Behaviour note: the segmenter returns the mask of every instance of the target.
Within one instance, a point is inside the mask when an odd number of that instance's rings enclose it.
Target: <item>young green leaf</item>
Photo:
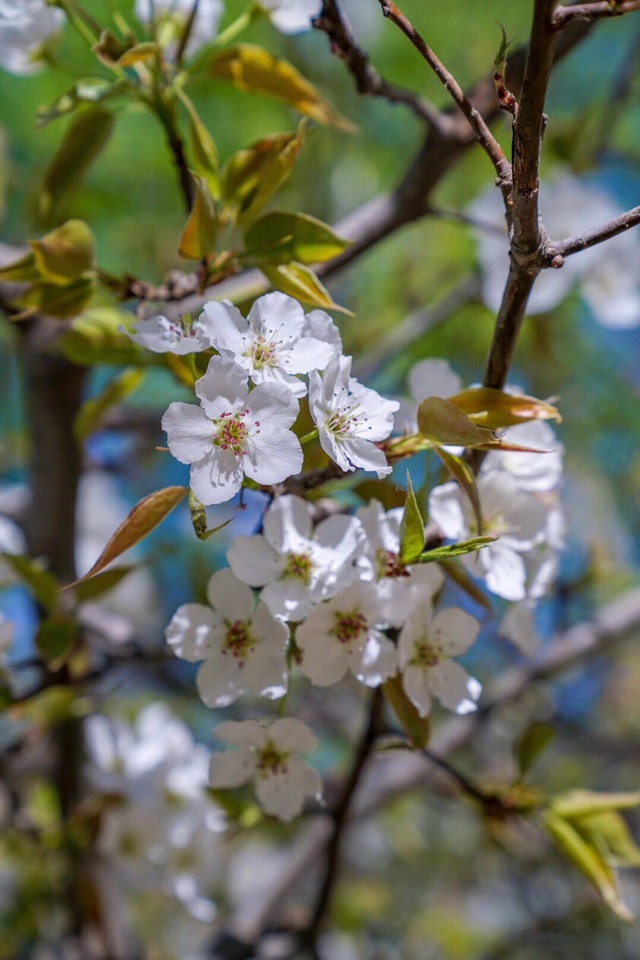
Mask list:
[[[77,186],[91,165],[105,147],[111,135],[115,121],[114,113],[97,107],[91,107],[83,110],[70,122],[56,153],[45,171],[39,205],[41,217],[48,218],[52,216],[63,198]]]
[[[382,689],[383,695],[393,710],[403,730],[410,742],[416,749],[421,750],[427,746],[430,735],[430,717],[421,717],[417,709],[407,696],[402,685],[402,678],[398,674],[384,682]]]
[[[191,100],[181,88],[177,88],[177,95],[188,113],[189,121],[191,150],[195,171],[205,179],[214,200],[219,199],[220,194],[219,165],[218,152],[214,141],[199,115],[195,106]]]
[[[562,419],[557,408],[551,404],[526,395],[510,394],[496,389],[481,387],[473,387],[447,398],[449,402],[457,407],[476,423],[493,430],[523,423],[532,420]]]
[[[533,723],[526,728],[514,745],[514,750],[520,778],[524,778],[537,759],[553,740],[555,736],[555,729],[549,723]]]
[[[275,57],[259,46],[247,44],[239,44],[218,54],[211,63],[210,70],[211,75],[230,81],[239,89],[264,94],[284,101],[299,112],[322,124],[333,125],[350,132],[355,129],[353,124],[340,114],[294,66],[286,61]]]
[[[188,502],[193,528],[199,540],[206,540],[224,528],[232,521],[232,517],[215,527],[209,529],[207,523],[206,508],[190,489]]]
[[[58,601],[58,584],[56,578],[43,567],[41,562],[22,555],[2,553],[0,557],[13,571],[29,589],[40,606],[51,613],[56,608]]]
[[[334,302],[329,293],[313,271],[305,265],[293,261],[287,264],[272,265],[268,266],[263,264],[260,268],[275,289],[287,294],[311,306],[340,311],[348,315],[352,315],[350,311]]]
[[[440,397],[428,397],[419,404],[417,417],[419,430],[422,435],[433,442],[440,445],[460,445],[465,447],[478,448],[494,445],[498,445],[493,431],[485,427],[480,426],[473,422],[470,418],[451,402]]]
[[[480,500],[477,488],[475,475],[471,467],[461,458],[451,453],[435,443],[434,450],[438,456],[458,483],[468,499],[474,512],[478,533],[482,536],[483,528],[483,519]]]
[[[349,246],[350,242],[339,237],[325,224],[311,216],[293,213],[273,212],[265,215],[256,221],[244,235],[245,253],[259,261],[276,264],[287,263],[292,260],[307,264],[326,261],[337,255]]]
[[[407,470],[407,492],[404,510],[401,522],[400,533],[401,558],[404,563],[409,564],[415,562],[422,552],[425,544],[425,526],[413,489],[410,475]]]
[[[214,248],[217,230],[217,222],[214,201],[207,180],[196,173],[191,173],[195,191],[193,205],[179,241],[178,254],[184,259],[201,260],[210,254]]]
[[[496,540],[496,537],[488,536],[480,536],[459,543],[446,546],[437,547],[421,553],[414,562],[426,563],[430,562],[447,560],[479,550]]]
[[[63,286],[69,285],[83,278],[93,269],[95,258],[95,240],[91,230],[85,221],[73,219],[65,222],[41,239],[29,241],[39,276],[45,283]]]

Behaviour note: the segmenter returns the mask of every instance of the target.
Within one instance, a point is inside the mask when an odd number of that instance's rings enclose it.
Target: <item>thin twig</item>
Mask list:
[[[503,185],[511,182],[511,166],[502,148],[491,132],[480,111],[476,109],[453,76],[445,67],[413,25],[392,0],[379,0],[383,14],[398,26],[424,58],[467,119],[475,134],[477,140],[491,160],[496,170],[499,180]]]
[[[618,0],[600,0],[600,2],[576,4],[565,6],[558,6],[554,12],[551,23],[554,29],[562,29],[574,20],[588,21],[619,16],[640,10],[640,0],[627,0],[623,3]]]
[[[580,234],[562,241],[550,241],[546,246],[545,255],[549,265],[553,265],[552,260],[558,257],[564,258],[599,244],[625,232],[640,224],[640,206],[637,206],[614,219],[606,224],[593,228]]]
[[[314,951],[317,938],[327,913],[339,874],[339,861],[343,838],[348,825],[352,802],[366,764],[372,752],[380,730],[383,701],[381,689],[377,688],[373,693],[370,702],[368,720],[357,748],[349,774],[344,784],[340,795],[332,811],[333,828],[327,843],[325,856],[324,873],[311,919],[300,939],[307,949]]]
[[[349,26],[343,18],[336,0],[323,0],[321,14],[312,21],[313,27],[326,33],[330,42],[332,52],[344,61],[354,80],[358,93],[378,97],[393,103],[401,103],[409,107],[415,115],[445,136],[448,126],[448,118],[427,100],[408,90],[390,83],[384,79],[370,63],[368,54],[358,45]]]

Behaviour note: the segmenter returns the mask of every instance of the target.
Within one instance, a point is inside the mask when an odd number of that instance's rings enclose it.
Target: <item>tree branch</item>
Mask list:
[[[555,10],[551,21],[553,29],[562,29],[575,20],[590,21],[618,16],[640,10],[640,0],[599,0],[599,2],[576,4],[564,6],[558,6]]]
[[[599,244],[625,232],[640,224],[640,205],[622,214],[608,223],[591,229],[573,237],[562,241],[549,241],[545,249],[545,258],[548,266],[552,266],[555,258],[560,257],[564,258]]]
[[[477,140],[492,161],[501,184],[508,186],[511,180],[511,166],[501,146],[493,136],[482,114],[472,103],[453,76],[445,67],[413,25],[392,0],[379,0],[384,16],[393,21],[407,37],[429,65],[469,122]]]
[[[313,27],[326,33],[329,39],[332,52],[344,61],[354,80],[358,93],[378,97],[393,103],[402,103],[409,107],[416,116],[444,135],[447,130],[447,117],[428,101],[412,92],[388,82],[371,66],[368,54],[359,47],[348,24],[343,19],[336,0],[323,0],[321,14],[312,21]]]

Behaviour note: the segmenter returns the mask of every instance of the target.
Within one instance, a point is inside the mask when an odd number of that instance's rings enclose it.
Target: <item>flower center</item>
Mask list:
[[[213,438],[213,445],[223,450],[232,452],[235,456],[244,455],[246,451],[246,444],[249,437],[249,426],[246,422],[246,418],[250,412],[247,408],[236,413],[228,412],[223,413],[219,419],[212,421],[216,431]],[[259,433],[260,422],[255,420],[254,426]]]
[[[268,366],[276,366],[276,360],[277,344],[269,341],[264,335],[259,335],[252,344],[248,353],[252,359],[256,370],[260,370]]]
[[[328,417],[325,423],[325,429],[339,440],[349,437],[355,430],[358,426],[359,420],[355,413],[359,406],[357,403],[350,406],[346,406],[333,410]]]
[[[440,661],[440,655],[436,648],[424,640],[415,643],[414,648],[414,655],[409,664],[424,667],[435,667]]]
[[[266,777],[272,775],[282,774],[286,773],[288,769],[287,764],[290,754],[286,752],[278,750],[272,741],[268,741],[264,748],[258,752],[257,759],[257,771],[259,776]]]
[[[251,652],[255,646],[255,640],[251,633],[249,623],[246,621],[237,620],[232,623],[228,621],[224,621],[227,629],[222,648],[222,654],[229,653],[241,662],[242,664],[247,654]]]
[[[401,559],[399,554],[383,548],[377,548],[376,553],[377,574],[379,578],[393,578],[406,577],[410,576],[410,571]]]
[[[357,640],[362,634],[367,632],[368,626],[367,617],[360,611],[355,609],[348,612],[335,611],[335,624],[330,633],[335,636],[340,643],[347,644]]]
[[[292,553],[288,554],[285,568],[282,575],[283,579],[297,580],[306,585],[310,583],[313,570],[313,564],[309,553]]]

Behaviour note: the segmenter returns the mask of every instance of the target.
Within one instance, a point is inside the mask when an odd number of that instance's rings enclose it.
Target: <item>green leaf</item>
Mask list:
[[[430,735],[430,718],[421,716],[416,708],[407,696],[402,685],[402,678],[397,675],[384,682],[382,689],[384,697],[392,708],[411,744],[417,749],[422,750],[427,746]]]
[[[239,89],[263,94],[283,100],[302,114],[322,124],[333,125],[350,132],[355,129],[354,125],[339,113],[293,65],[286,61],[275,57],[259,46],[247,44],[240,44],[219,53],[214,59],[209,69],[211,75],[230,81]]]
[[[433,448],[438,456],[458,483],[468,499],[474,512],[478,533],[482,535],[484,525],[480,501],[476,483],[476,477],[471,467],[461,458],[451,453],[436,443]]]
[[[233,155],[223,168],[221,178],[221,192],[228,205],[235,209],[237,224],[246,226],[253,222],[265,205],[290,175],[303,144],[305,132],[305,121],[299,124],[296,134],[280,134],[266,138]]]
[[[123,366],[137,364],[146,364],[154,362],[155,358],[132,341],[121,328],[131,322],[132,314],[114,307],[97,307],[85,311],[73,320],[70,328],[57,340],[57,346],[66,357],[73,362],[82,365],[91,365],[99,363],[110,363]]]
[[[12,318],[15,320],[20,320],[38,313],[60,318],[75,318],[89,307],[96,294],[97,286],[95,277],[86,277],[63,286],[54,284],[42,283],[37,283],[21,297],[19,303],[24,308],[21,314]]]
[[[562,419],[557,408],[553,405],[530,396],[506,393],[500,390],[482,387],[474,387],[463,391],[447,399],[476,423],[493,430],[519,424],[533,420]]]
[[[198,174],[206,180],[212,197],[218,200],[220,195],[219,166],[218,152],[214,141],[198,113],[194,104],[181,88],[177,88],[177,95],[187,111],[189,118],[190,140],[194,168]]]
[[[217,229],[217,222],[214,201],[207,180],[196,173],[191,173],[195,191],[193,205],[179,241],[178,253],[181,258],[186,259],[200,260],[206,258],[212,251],[215,244]]]
[[[265,215],[256,221],[246,233],[244,238],[246,254],[269,263],[287,263],[292,260],[307,264],[326,261],[336,256],[349,246],[350,242],[339,237],[324,223],[308,215],[282,212],[273,212]]]
[[[198,539],[205,541],[228,525],[233,520],[233,516],[214,528],[208,529],[207,525],[206,508],[190,489],[188,502],[193,528]]]
[[[539,722],[530,724],[523,732],[514,745],[516,760],[518,767],[520,778],[524,778],[543,751],[548,747],[555,737],[555,729],[548,723]]]
[[[111,135],[115,121],[114,113],[100,108],[86,108],[73,119],[68,126],[56,153],[45,171],[39,204],[41,217],[50,218],[62,200],[78,185],[89,168],[105,147]]]
[[[58,118],[74,112],[89,104],[95,104],[107,102],[126,92],[130,88],[125,80],[114,80],[98,77],[87,77],[79,80],[66,92],[59,97],[51,105],[40,107],[37,112],[37,126],[41,127]]]
[[[424,523],[413,489],[409,472],[407,470],[407,494],[400,529],[401,558],[404,563],[409,564],[415,562],[422,552],[425,544],[425,530]]]
[[[551,806],[552,812],[566,819],[579,818],[602,812],[606,812],[611,810],[630,809],[640,806],[640,792],[606,793],[596,792],[583,789],[574,789],[555,796]]]
[[[131,368],[123,371],[112,379],[97,397],[85,401],[75,419],[74,426],[74,435],[79,444],[83,443],[86,438],[101,427],[105,414],[114,406],[120,403],[138,389],[144,379],[146,374],[144,370],[139,368]]]
[[[189,488],[180,486],[164,488],[149,495],[137,503],[113,535],[90,570],[75,582],[66,586],[71,587],[88,580],[100,572],[115,559],[143,539],[157,527],[166,517],[186,496]]]
[[[312,270],[306,266],[293,261],[289,263],[271,266],[261,265],[261,270],[275,289],[287,294],[304,303],[315,307],[336,310],[348,315],[352,315],[350,311],[334,302],[329,293]]]
[[[52,670],[58,670],[63,666],[72,652],[78,636],[78,630],[77,625],[69,615],[65,614],[55,613],[40,623],[35,639],[36,647],[41,657]]]
[[[494,542],[499,538],[488,536],[480,536],[451,545],[438,547],[431,549],[420,554],[414,562],[418,562],[423,563],[446,560],[450,559],[476,551],[486,546],[490,543]]]
[[[41,239],[29,241],[34,257],[37,270],[42,280],[49,284],[64,286],[69,285],[83,278],[93,268],[95,259],[95,243],[93,233],[86,222],[78,219],[70,219]]]
[[[58,584],[56,579],[53,575],[43,568],[41,561],[32,559],[23,555],[17,555],[2,553],[1,558],[30,590],[36,600],[45,610],[52,612],[58,605]]]
[[[0,280],[4,282],[29,283],[35,282],[39,279],[40,275],[36,266],[35,257],[31,251],[18,259],[0,268]]]
[[[78,583],[74,588],[75,596],[77,603],[82,603],[95,600],[118,586],[122,580],[132,572],[138,569],[137,565],[133,564],[109,569],[97,574],[90,579]]]
[[[429,397],[422,401],[418,408],[418,427],[421,434],[433,442],[440,445],[460,445],[465,447],[480,448],[499,445],[493,431],[476,424],[464,413],[457,407],[449,401],[439,397]]]
[[[562,851],[595,886],[603,900],[617,917],[626,921],[633,921],[633,915],[622,899],[614,872],[604,859],[600,851],[580,834],[571,823],[560,816],[549,812],[544,819],[544,823],[558,846]]]
[[[640,867],[640,848],[633,838],[625,821],[618,812],[612,810],[593,814],[579,820],[577,825],[581,833],[588,836],[607,861],[614,867]]]

